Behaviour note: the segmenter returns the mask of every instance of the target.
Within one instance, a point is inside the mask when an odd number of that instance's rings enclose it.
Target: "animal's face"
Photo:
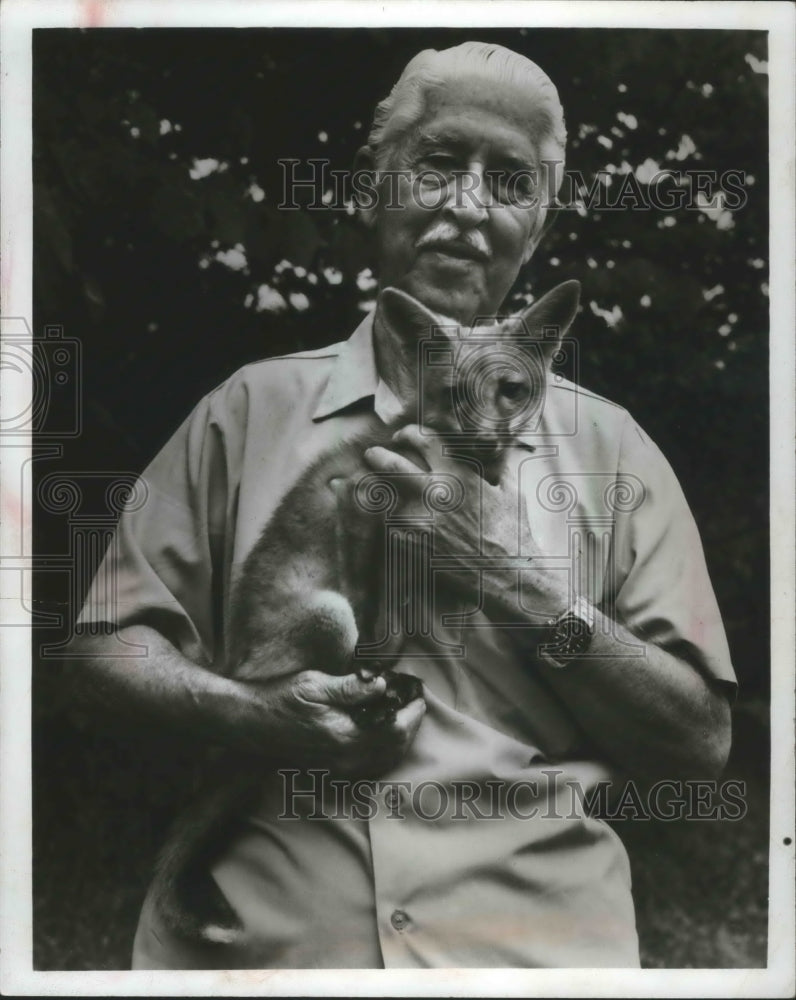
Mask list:
[[[386,289],[378,301],[392,335],[403,338],[407,349],[412,345],[417,353],[416,397],[407,409],[406,418],[443,435],[455,449],[455,453],[480,463],[484,477],[494,482],[499,477],[508,448],[524,428],[534,427],[544,402],[547,372],[551,359],[576,312],[579,293],[578,282],[566,282],[520,314],[495,324],[466,328],[431,313],[415,299],[395,289]]]
[[[456,452],[476,460],[492,471],[502,463],[506,450],[523,428],[533,423],[544,400],[546,363],[537,344],[515,336],[508,324],[473,329],[457,328],[421,346],[418,372],[421,382],[418,395],[418,422],[444,436],[456,447]]]

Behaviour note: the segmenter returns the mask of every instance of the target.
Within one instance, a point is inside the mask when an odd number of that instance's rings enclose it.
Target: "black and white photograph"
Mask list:
[[[793,636],[794,9],[791,5],[495,3],[440,3],[437,17],[412,4],[10,3],[3,9],[2,244],[2,848],[3,992],[165,995],[792,995],[794,987]]]

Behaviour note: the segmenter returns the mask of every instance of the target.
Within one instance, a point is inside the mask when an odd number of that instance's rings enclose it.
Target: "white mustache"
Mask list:
[[[415,245],[418,250],[429,245],[443,245],[448,243],[468,248],[478,255],[488,259],[491,255],[487,241],[483,233],[477,229],[468,230],[462,233],[456,226],[446,221],[439,221],[423,234],[417,241]]]

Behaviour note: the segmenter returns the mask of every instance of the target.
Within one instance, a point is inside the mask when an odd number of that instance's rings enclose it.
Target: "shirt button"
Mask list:
[[[386,803],[389,808],[393,810],[397,809],[401,802],[401,797],[399,791],[393,787],[386,795]]]
[[[396,930],[401,931],[409,924],[409,917],[404,910],[396,909],[391,916],[391,923]]]

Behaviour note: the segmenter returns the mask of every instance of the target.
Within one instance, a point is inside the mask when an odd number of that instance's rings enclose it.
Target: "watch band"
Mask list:
[[[549,619],[548,624],[554,629],[551,641],[540,646],[538,651],[539,657],[542,661],[558,669],[565,667],[573,660],[587,652],[590,647],[595,628],[595,609],[584,597],[577,597],[564,612],[554,619]]]

